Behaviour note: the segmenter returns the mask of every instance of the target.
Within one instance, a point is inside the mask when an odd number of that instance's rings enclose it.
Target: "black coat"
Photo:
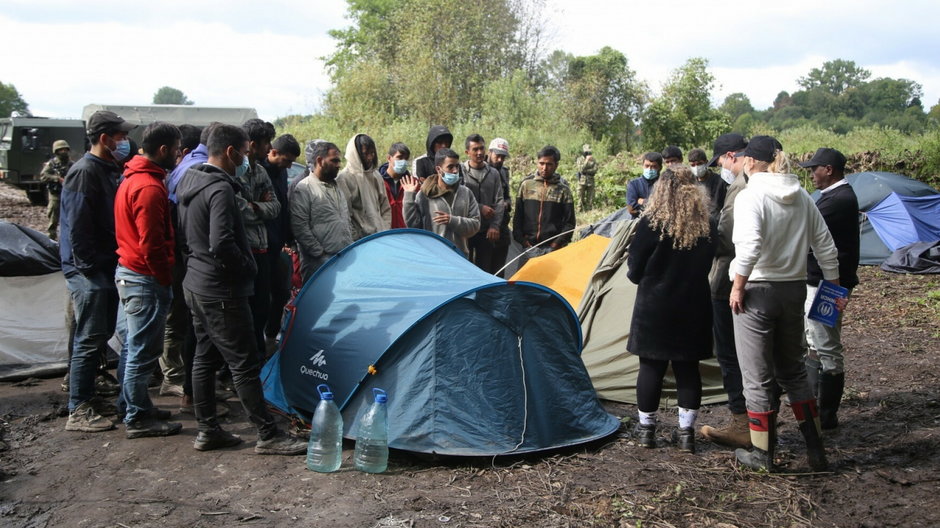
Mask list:
[[[860,253],[859,205],[856,194],[851,186],[846,183],[826,193],[822,193],[816,204],[830,232],[838,252],[839,274],[840,285],[846,288],[854,288],[859,282],[857,271],[859,265]],[[816,287],[823,278],[822,272],[814,255],[810,252],[807,265],[807,284]]]
[[[709,358],[712,354],[712,303],[708,277],[716,245],[717,228],[714,221],[710,221],[710,238],[700,238],[691,249],[673,249],[673,239],[667,236],[660,240],[660,231],[652,230],[646,218],[641,218],[628,251],[628,279],[638,285],[627,348],[633,354],[640,357],[659,360],[691,361]]]

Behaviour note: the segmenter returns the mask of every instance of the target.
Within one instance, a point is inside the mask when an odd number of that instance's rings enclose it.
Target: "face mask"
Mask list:
[[[694,176],[698,178],[702,177],[705,174],[706,170],[706,166],[704,165],[699,165],[697,166],[693,166],[692,165],[691,170]]]
[[[116,141],[116,147],[112,150],[109,149],[112,155],[116,161],[121,162],[129,157],[131,148],[130,143],[128,139],[123,139],[125,140]]]
[[[407,170],[408,161],[399,159],[394,161],[394,169],[395,174],[399,175],[403,175]]]
[[[643,177],[648,180],[650,180],[655,179],[658,175],[658,171],[652,168],[648,168],[643,170]]]
[[[730,170],[726,168],[722,168],[720,174],[721,179],[730,185],[734,181],[735,177],[734,173]]]
[[[244,177],[247,173],[250,167],[249,160],[247,154],[243,156],[242,163],[236,167],[235,173],[235,177],[240,179]]]
[[[451,186],[455,184],[459,181],[459,173],[447,173],[445,171],[442,175],[442,179],[445,184]]]

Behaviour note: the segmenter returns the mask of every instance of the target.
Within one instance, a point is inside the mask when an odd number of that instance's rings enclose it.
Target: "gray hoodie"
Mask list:
[[[345,157],[347,162],[346,167],[338,174],[337,181],[347,200],[354,240],[391,228],[391,209],[382,178],[378,171],[376,166],[367,171],[363,167],[363,163],[356,147],[356,138],[363,134],[356,134],[347,144]]]

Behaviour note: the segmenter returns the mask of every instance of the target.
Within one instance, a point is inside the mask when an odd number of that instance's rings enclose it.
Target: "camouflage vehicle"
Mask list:
[[[12,117],[0,119],[0,181],[8,183],[24,189],[31,204],[44,205],[47,199],[45,189],[39,178],[44,164],[53,154],[52,145],[56,140],[65,139],[72,147],[70,156],[73,161],[77,161],[83,155],[86,142],[83,120],[74,119],[56,119],[33,117]]]
[[[24,189],[31,203],[44,206],[47,199],[45,188],[39,180],[39,175],[45,162],[53,156],[52,143],[60,138],[65,140],[72,146],[70,158],[75,162],[89,149],[85,133],[85,121],[97,110],[111,110],[129,122],[139,126],[128,134],[135,142],[140,143],[143,130],[146,125],[156,121],[168,122],[176,125],[189,124],[199,127],[203,127],[214,121],[235,125],[240,125],[249,119],[257,118],[257,112],[252,108],[205,107],[184,105],[115,105],[89,104],[84,107],[82,119],[59,119],[28,117],[15,117],[0,119],[0,180]]]

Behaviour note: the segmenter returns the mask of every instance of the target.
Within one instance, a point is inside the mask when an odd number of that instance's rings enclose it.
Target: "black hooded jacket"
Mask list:
[[[453,142],[453,136],[446,126],[440,125],[435,125],[430,128],[426,142],[426,154],[415,159],[414,166],[412,171],[413,175],[423,181],[428,177],[435,174],[434,153],[432,150],[434,143],[438,140],[445,137],[450,139],[451,143]]]
[[[257,268],[250,249],[244,225],[235,200],[238,185],[233,178],[220,168],[207,164],[201,164],[189,169],[180,180],[177,188],[180,228],[187,268],[183,284],[184,288],[202,296],[221,299],[248,297],[253,294],[253,284]]]

